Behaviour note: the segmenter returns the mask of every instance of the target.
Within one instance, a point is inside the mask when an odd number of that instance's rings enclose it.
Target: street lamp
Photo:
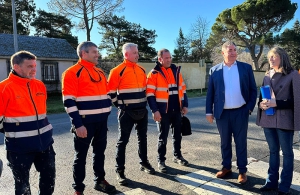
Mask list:
[[[18,52],[18,47],[17,32],[16,18],[15,9],[15,0],[12,0],[12,9],[13,23],[13,27],[14,43],[14,48],[15,52]]]

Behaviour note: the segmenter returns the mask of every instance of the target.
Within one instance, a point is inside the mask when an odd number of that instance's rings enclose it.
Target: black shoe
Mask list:
[[[162,172],[163,173],[167,172],[167,171],[166,167],[165,162],[158,162],[158,171]]]
[[[94,189],[98,191],[101,191],[107,193],[111,193],[116,191],[116,188],[108,183],[106,180],[103,180],[99,183],[95,184]]]
[[[189,164],[187,160],[185,160],[182,156],[180,157],[175,157],[173,158],[173,162],[174,162],[183,166],[187,166]]]
[[[290,192],[286,192],[278,191],[277,195],[288,195],[289,193]]]
[[[277,188],[268,187],[267,185],[263,185],[260,189],[260,191],[268,191],[277,190]]]
[[[145,172],[149,174],[155,174],[155,170],[154,169],[150,164],[148,160],[146,163],[141,163],[140,170]]]
[[[117,178],[118,183],[121,185],[127,185],[128,184],[127,179],[124,174],[124,170],[116,170]]]

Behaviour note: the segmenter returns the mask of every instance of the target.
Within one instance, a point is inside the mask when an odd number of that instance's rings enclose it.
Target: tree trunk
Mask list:
[[[252,68],[255,70],[259,70],[258,58],[256,57],[253,59],[252,59],[254,67]]]
[[[90,41],[90,31],[92,31],[88,28],[86,28],[87,40],[88,41]]]
[[[252,65],[254,70],[259,70],[259,66],[258,62],[262,54],[264,46],[262,45],[258,45],[260,46],[259,51],[257,55],[255,53],[256,49],[256,45],[255,44],[253,45],[248,46],[253,63]]]

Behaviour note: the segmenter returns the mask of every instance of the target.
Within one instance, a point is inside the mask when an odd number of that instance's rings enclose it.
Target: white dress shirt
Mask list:
[[[225,90],[225,98],[224,109],[231,109],[238,108],[242,106],[246,103],[241,93],[240,84],[239,72],[238,71],[237,62],[235,61],[230,67],[225,65],[223,61],[223,74]]]

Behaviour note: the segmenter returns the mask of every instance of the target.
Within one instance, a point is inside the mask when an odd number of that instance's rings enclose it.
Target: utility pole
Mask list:
[[[15,0],[12,0],[12,8],[13,24],[13,28],[14,44],[14,48],[15,52],[18,52],[18,46],[17,31],[16,19],[15,8]]]

